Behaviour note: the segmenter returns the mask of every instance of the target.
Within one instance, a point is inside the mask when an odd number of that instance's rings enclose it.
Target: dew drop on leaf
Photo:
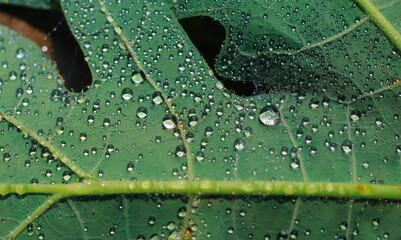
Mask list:
[[[70,180],[71,180],[72,177],[71,172],[67,171],[64,171],[63,173],[63,177],[62,177],[65,182],[66,180],[66,182]]]
[[[365,168],[365,169],[370,167],[370,165],[369,161],[365,161],[362,163],[362,167]]]
[[[234,142],[234,148],[239,151],[243,150],[243,148],[244,150],[246,146],[245,141],[243,138],[237,138]]]
[[[188,119],[188,125],[191,127],[193,127],[197,125],[199,121],[199,118],[195,116],[190,116]]]
[[[159,105],[163,103],[163,100],[161,92],[155,92],[152,96],[152,101],[154,104]]]
[[[175,154],[176,152],[176,156],[181,157],[185,156],[186,154],[186,149],[184,145],[180,145],[178,146],[177,146],[176,150]]]
[[[4,153],[3,156],[3,161],[7,162],[11,160],[11,154],[9,153]]]
[[[147,117],[147,113],[148,113],[147,109],[144,107],[139,107],[137,110],[137,117],[139,118],[143,118]]]
[[[346,221],[342,221],[339,226],[339,229],[343,231],[345,231],[346,230],[348,225]]]
[[[61,99],[62,92],[59,90],[58,89],[54,89],[51,93],[50,97],[52,101],[57,101]]]
[[[146,78],[144,73],[142,72],[144,71],[139,71],[141,72],[133,72],[131,79],[132,82],[136,84],[138,84],[143,83]]]
[[[9,74],[9,79],[13,81],[17,79],[17,73],[15,71],[11,71]]]
[[[103,121],[103,126],[109,126],[111,122],[112,121],[108,118],[105,118]]]
[[[361,115],[361,113],[357,110],[353,110],[351,113],[351,117],[350,115],[351,120],[356,122],[357,121],[360,119]]]
[[[342,143],[341,147],[342,151],[346,153],[348,153],[352,151],[354,146],[352,142],[350,140],[346,140]]]
[[[198,151],[195,158],[197,161],[203,161],[205,156],[204,152],[200,151]]]
[[[195,137],[194,133],[190,132],[188,132],[185,137],[188,142],[193,142],[195,138]]]
[[[133,90],[129,88],[124,88],[121,93],[121,97],[122,99],[127,101],[132,99],[133,97]]]
[[[372,221],[372,226],[377,227],[378,227],[380,223],[380,219],[378,218],[374,218]]]
[[[245,136],[246,137],[250,137],[251,136],[253,131],[251,127],[246,127],[243,132]]]
[[[79,138],[81,142],[82,141],[86,141],[87,139],[87,134],[85,133],[81,133]]]
[[[319,100],[315,98],[313,98],[310,100],[309,107],[312,109],[314,109],[318,107],[319,105]]]
[[[180,208],[178,210],[177,216],[180,218],[184,218],[186,215],[186,208],[184,207]]]
[[[169,232],[170,230],[170,232],[174,230],[176,227],[176,226],[175,222],[172,221],[168,223],[166,227]]]
[[[20,48],[16,50],[16,58],[20,59],[24,57],[25,55],[25,50],[22,48]]]
[[[177,124],[177,120],[175,116],[169,114],[167,115],[163,118],[162,123],[163,127],[167,129],[172,129],[176,128]]]
[[[300,164],[300,163],[299,159],[295,158],[292,158],[290,163],[290,167],[293,169],[295,169],[299,168]]]
[[[29,236],[33,236],[34,232],[33,225],[34,224],[30,223],[27,225],[27,235]]]
[[[151,217],[153,216],[149,217],[148,222],[149,226],[154,226],[156,224],[156,220],[155,217]]]
[[[130,161],[127,165],[127,171],[129,172],[133,172],[134,170],[134,164],[131,162]]]
[[[280,120],[280,116],[279,112],[277,108],[273,106],[266,106],[262,108],[259,114],[259,119],[262,124],[270,126],[276,125]]]

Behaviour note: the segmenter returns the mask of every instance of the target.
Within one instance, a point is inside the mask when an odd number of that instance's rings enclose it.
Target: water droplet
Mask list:
[[[300,167],[300,162],[298,158],[292,158],[290,163],[290,167],[293,169],[296,169]]]
[[[143,83],[146,78],[146,77],[143,71],[138,71],[140,72],[133,72],[131,79],[133,83],[138,84]]]
[[[149,217],[148,222],[148,223],[150,226],[154,226],[156,224],[156,220],[155,217],[151,217],[153,216]]]
[[[32,184],[38,184],[39,183],[38,179],[34,178],[32,178],[30,182]]]
[[[17,79],[17,73],[15,71],[11,71],[9,74],[9,79],[13,81]]]
[[[33,225],[34,224],[30,223],[27,225],[27,235],[29,236],[33,236],[34,232]]]
[[[194,141],[195,137],[194,133],[190,132],[188,132],[185,137],[188,142],[193,142]]]
[[[209,137],[210,136],[213,134],[213,128],[209,126],[205,128],[205,136]]]
[[[245,217],[247,213],[245,209],[241,209],[240,212],[240,214],[238,214],[242,217]]]
[[[378,218],[374,218],[372,222],[372,226],[376,227],[379,226],[380,222],[380,219]]]
[[[381,118],[377,118],[375,121],[375,123],[378,127],[379,126],[383,124],[383,120]]]
[[[144,118],[146,117],[148,112],[146,108],[144,107],[139,107],[137,110],[137,114],[138,118]]]
[[[103,125],[105,126],[109,126],[111,122],[112,121],[108,118],[105,118],[103,121]]]
[[[79,139],[82,141],[86,141],[87,139],[87,134],[85,133],[81,133]]]
[[[62,96],[62,92],[60,90],[56,89],[54,89],[51,93],[50,97],[52,101],[56,101],[60,100]]]
[[[225,87],[224,86],[222,82],[218,81],[216,81],[215,86],[217,88],[221,90]]]
[[[361,113],[357,110],[353,110],[351,113],[351,117],[350,115],[351,120],[356,122],[357,121],[360,119],[361,115]]]
[[[345,153],[348,153],[352,151],[353,149],[353,144],[350,140],[346,140],[342,143],[341,148]]]
[[[318,107],[319,105],[319,100],[315,98],[313,98],[310,100],[309,107],[313,109],[314,109]]]
[[[244,128],[243,132],[245,137],[250,137],[252,135],[253,131],[254,130],[250,127],[245,127],[247,128]]]
[[[241,138],[237,138],[234,142],[234,148],[238,150],[239,151],[240,151],[246,148],[245,140]]]
[[[121,93],[121,96],[123,100],[127,100],[127,101],[132,99],[133,95],[133,90],[129,88],[124,88]]]
[[[364,161],[362,164],[362,167],[365,168],[365,169],[370,167],[370,163],[368,161]]]
[[[262,124],[270,126],[276,125],[280,120],[280,115],[278,109],[273,106],[266,106],[262,108],[259,114],[259,120],[260,120]]]
[[[204,152],[200,151],[198,151],[195,158],[196,158],[197,161],[203,161],[205,156]]]
[[[164,102],[163,99],[161,92],[157,91],[159,92],[155,92],[152,96],[152,102],[157,105],[159,105]]]
[[[176,227],[176,226],[175,222],[172,222],[172,221],[168,223],[166,227],[168,231],[173,231]]]
[[[134,164],[131,162],[130,161],[127,165],[127,171],[129,172],[133,172],[134,170]]]
[[[346,231],[344,230],[346,230],[348,226],[347,222],[343,221],[342,221],[339,226],[340,230]]]
[[[188,120],[188,124],[191,128],[192,127],[197,125],[199,121],[199,118],[195,116],[190,116]]]
[[[23,58],[25,55],[25,50],[22,48],[20,48],[16,50],[16,57],[19,59]]]
[[[162,126],[163,124],[164,128],[169,129],[173,129],[177,127],[177,120],[175,116],[169,114],[165,116],[162,121]]]
[[[7,162],[11,160],[11,154],[9,153],[4,153],[3,155],[3,159],[6,163]]]
[[[176,147],[176,156],[181,157],[185,156],[186,154],[186,149],[184,145],[180,145]]]
[[[21,88],[17,88],[16,91],[16,97],[22,97],[23,96],[24,90]]]
[[[106,53],[107,51],[108,53],[109,48],[110,47],[106,44],[103,44],[102,47],[102,52]]]
[[[72,177],[70,172],[69,171],[65,171],[64,170],[62,179],[67,182],[67,181],[71,180]]]

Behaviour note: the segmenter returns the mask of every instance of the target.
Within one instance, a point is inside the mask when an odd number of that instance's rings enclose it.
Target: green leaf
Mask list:
[[[335,238],[344,239],[398,238],[401,233],[394,222],[399,221],[401,192],[400,183],[401,153],[399,112],[400,102],[400,52],[397,44],[398,18],[394,13],[400,8],[398,2],[388,5],[375,4],[395,30],[393,38],[364,1],[360,3],[367,15],[355,3],[347,1],[299,3],[273,2],[190,2],[183,3],[104,1],[62,1],[61,5],[72,30],[84,52],[93,76],[93,85],[86,93],[71,93],[66,90],[53,65],[36,46],[4,27],[0,27],[0,52],[2,63],[0,74],[0,149],[3,159],[0,164],[0,206],[1,211],[0,238],[30,239],[32,235],[47,239],[87,239],[91,238],[140,239],[321,239]],[[249,97],[236,96],[223,87],[184,32],[176,19],[196,15],[211,16],[224,24],[228,34],[217,65],[217,73],[233,79],[268,83],[271,87],[268,93]]]

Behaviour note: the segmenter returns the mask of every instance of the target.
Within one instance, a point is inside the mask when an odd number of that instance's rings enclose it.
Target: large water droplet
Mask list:
[[[121,95],[122,99],[127,100],[127,101],[131,99],[132,99],[133,95],[133,93],[132,89],[128,88],[124,88],[121,93]]]
[[[199,121],[199,118],[195,116],[190,116],[188,120],[188,124],[191,128],[192,127],[197,125]]]
[[[245,140],[241,138],[237,138],[234,142],[234,148],[240,151],[244,149],[245,149],[246,146],[245,141]]]
[[[176,128],[177,124],[177,120],[175,116],[169,114],[167,115],[163,118],[162,123],[164,127],[164,128],[168,129],[172,129]]]
[[[163,104],[163,98],[161,92],[157,91],[159,92],[155,92],[152,96],[152,102],[157,105],[161,104],[162,102]]]
[[[196,160],[199,161],[203,161],[205,156],[205,155],[202,151],[198,151],[196,155]]]
[[[357,110],[353,110],[351,113],[350,117],[352,121],[358,121],[360,119],[361,115],[361,113]]]
[[[280,116],[279,112],[277,108],[273,106],[266,106],[262,108],[259,115],[259,119],[262,124],[270,126],[276,125],[280,120]]]
[[[138,84],[142,83],[146,79],[145,74],[141,71],[139,72],[134,72],[131,79],[133,83]]]
[[[51,94],[50,96],[52,101],[57,101],[61,99],[62,92],[60,90],[56,89],[54,89],[51,93]]]
[[[176,156],[181,157],[185,156],[186,154],[186,149],[184,145],[180,145],[176,147]]]
[[[25,50],[22,48],[20,48],[16,50],[16,57],[19,59],[23,58],[25,55]]]
[[[144,118],[146,117],[148,112],[146,108],[144,107],[139,107],[137,110],[137,114],[138,118]]]
[[[342,143],[341,148],[345,153],[348,153],[352,151],[353,150],[353,146],[354,146],[352,142],[350,140],[346,140]]]

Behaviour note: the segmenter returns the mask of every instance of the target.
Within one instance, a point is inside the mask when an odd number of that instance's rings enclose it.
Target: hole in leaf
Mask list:
[[[77,42],[73,36],[66,22],[63,13],[58,11],[38,9],[20,7],[16,6],[2,5],[0,7],[0,11],[7,13],[15,17],[11,19],[13,23],[8,27],[18,32],[15,28],[21,27],[21,25],[17,26],[12,25],[19,21],[23,25],[19,19],[27,22],[26,27],[39,30],[45,33],[44,39],[43,36],[36,34],[36,36],[26,36],[26,32],[22,35],[34,41],[40,46],[43,40],[48,40],[47,38],[50,38],[52,43],[48,50],[51,54],[46,54],[55,62],[58,70],[64,81],[66,88],[74,92],[82,92],[87,91],[92,82],[92,76],[87,63],[84,59],[84,56]],[[21,31],[25,31],[23,26]],[[35,40],[38,38],[42,38],[37,41]],[[27,33],[32,35],[36,33]]]
[[[250,81],[235,81],[231,79],[223,77],[217,73],[215,66],[218,54],[221,52],[223,42],[226,38],[226,31],[223,25],[214,19],[209,17],[201,16],[185,18],[179,20],[179,22],[184,29],[191,40],[215,74],[216,78],[223,83],[225,87],[237,95],[244,96],[250,96],[268,92],[270,87],[266,84],[263,84]]]

